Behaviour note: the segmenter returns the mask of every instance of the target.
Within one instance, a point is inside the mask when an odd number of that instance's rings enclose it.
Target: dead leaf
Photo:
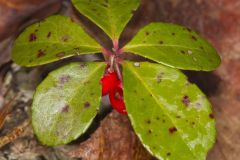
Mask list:
[[[96,130],[88,140],[84,142],[76,149],[67,153],[71,157],[77,158],[81,158],[84,160],[104,160],[108,159],[121,160],[149,160],[153,158],[143,147],[141,143],[133,131],[128,118],[125,116],[121,115],[115,111],[107,116],[101,123],[100,127]]]

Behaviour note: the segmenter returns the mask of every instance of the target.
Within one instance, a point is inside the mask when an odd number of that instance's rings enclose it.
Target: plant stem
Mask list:
[[[119,63],[115,63],[114,66],[114,68],[117,74],[119,80],[122,81],[122,76],[120,68]]]

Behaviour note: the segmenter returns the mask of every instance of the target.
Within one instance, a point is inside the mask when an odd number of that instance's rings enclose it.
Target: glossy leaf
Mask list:
[[[84,54],[101,52],[101,46],[84,31],[81,26],[73,22],[70,18],[62,16],[52,16],[43,21],[33,25],[29,27],[19,36],[15,42],[12,54],[12,59],[18,64],[24,66],[34,66],[44,64],[68,57],[80,54]]]
[[[121,33],[133,14],[133,11],[136,10],[139,5],[139,0],[88,0],[72,0],[72,1],[74,5],[79,11],[81,13],[87,17],[91,20],[96,24],[106,33],[113,39],[117,39],[119,38]]]
[[[48,76],[38,87],[34,97],[32,109],[32,122],[35,133],[39,139],[43,144],[52,145],[56,145],[65,144],[77,138],[87,130],[92,121],[95,116],[100,105],[101,95],[101,86],[99,82],[104,71],[105,66],[104,63],[72,63],[52,72]]]
[[[212,146],[215,140],[215,121],[213,117],[210,104],[204,94],[199,90],[197,86],[188,82],[186,77],[180,72],[172,68],[166,67],[162,65],[145,62],[141,63],[124,63],[123,67],[124,87],[124,97],[128,114],[134,129],[140,139],[146,148],[155,156],[160,159],[167,160],[205,160],[208,151]]]
[[[153,23],[148,25],[142,29],[137,34],[124,48],[124,52],[129,52],[145,57],[162,64],[172,67],[180,69],[191,70],[198,70],[209,71],[215,69],[220,63],[220,58],[217,53],[215,49],[205,40],[191,30],[187,28],[180,26],[172,24],[162,23]]]

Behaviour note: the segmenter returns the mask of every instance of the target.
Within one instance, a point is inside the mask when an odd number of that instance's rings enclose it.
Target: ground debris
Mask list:
[[[137,137],[133,131],[128,119],[127,116],[123,116],[115,111],[111,112],[101,123],[100,127],[94,132],[88,140],[80,144],[79,147],[67,153],[70,157],[77,158],[81,158],[84,160],[93,160],[110,159],[127,160],[131,159],[132,160],[152,160],[152,156],[146,151]]]

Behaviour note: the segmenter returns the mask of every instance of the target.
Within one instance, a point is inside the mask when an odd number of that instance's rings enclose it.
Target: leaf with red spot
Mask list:
[[[208,150],[214,145],[216,133],[215,128],[215,121],[212,117],[211,105],[203,93],[199,90],[197,86],[188,82],[186,76],[179,71],[162,65],[145,62],[139,63],[132,63],[126,62],[123,63],[124,93],[124,98],[126,105],[127,111],[134,129],[142,142],[149,152],[160,159],[177,160],[205,160]]]
[[[35,66],[53,62],[58,60],[76,55],[83,54],[89,54],[101,52],[101,46],[92,38],[85,32],[81,26],[74,22],[68,17],[60,16],[52,16],[27,28],[24,32],[20,34],[20,35],[15,42],[12,53],[12,59],[18,64],[24,66]]]
[[[40,141],[44,144],[53,146],[54,145],[59,145],[69,143],[77,138],[87,130],[91,123],[93,119],[96,115],[100,105],[101,95],[101,85],[99,84],[99,80],[103,74],[105,65],[104,63],[71,63],[50,73],[47,77],[38,87],[34,96],[32,108],[32,122],[35,133]]]

